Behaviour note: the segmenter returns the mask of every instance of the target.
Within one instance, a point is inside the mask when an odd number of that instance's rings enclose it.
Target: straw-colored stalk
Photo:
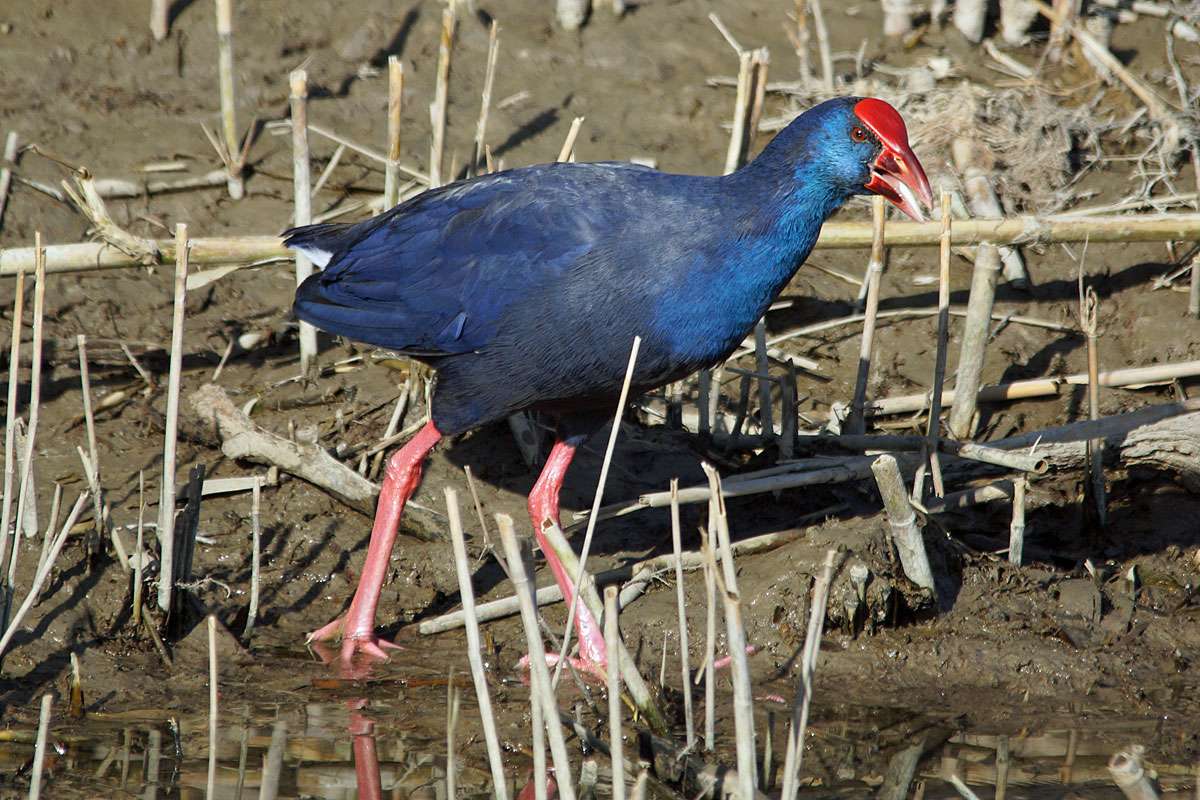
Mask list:
[[[711,558],[706,558],[704,569],[706,608],[706,634],[703,672],[705,705],[704,734],[706,751],[713,752],[715,745],[715,670],[714,666],[716,649],[716,568]],[[702,548],[709,549],[710,536],[704,536]]]
[[[935,364],[931,387],[930,411],[927,430],[928,446],[927,454],[929,468],[933,479],[934,495],[940,497],[945,495],[938,452],[938,442],[940,438],[940,420],[943,403],[943,390],[946,368],[949,332],[950,266],[952,234],[951,227],[950,193],[944,190],[941,195],[941,224],[942,230],[939,257],[939,297]],[[922,494],[919,477],[913,495],[921,498]]]
[[[278,795],[279,787],[282,777],[284,757],[287,749],[287,725],[285,720],[276,719],[272,727],[272,733],[267,752],[263,759],[259,796],[259,800],[275,800]]]
[[[42,696],[40,711],[39,722],[35,744],[35,749],[28,796],[30,800],[39,800],[45,761],[47,753],[48,736],[53,700],[53,695],[48,692]]]
[[[480,115],[477,123],[472,161],[470,167],[470,174],[475,175],[484,163],[484,151],[486,143],[486,135],[498,55],[498,22],[493,18],[489,30],[489,40],[485,71],[484,83],[481,96]]]
[[[882,4],[884,13],[883,30],[885,36],[892,37],[905,36],[912,31],[912,5],[910,0],[883,0]]]
[[[218,65],[223,141],[228,159],[226,166],[228,170],[228,190],[231,198],[235,200],[243,198],[244,192],[242,172],[236,115],[232,29],[232,0],[215,0],[217,37],[218,43]]]
[[[764,107],[770,58],[768,48],[762,47],[752,51],[753,80],[750,106],[748,114],[746,134],[743,151],[743,161],[748,159],[750,150],[757,136],[762,113]]]
[[[812,78],[811,61],[809,50],[811,35],[809,31],[808,20],[809,13],[806,0],[794,0],[796,29],[794,34],[788,31],[797,55],[799,68],[801,87],[808,89]]]
[[[87,477],[90,484],[96,513],[94,521],[97,535],[103,537],[103,520],[100,512],[103,500],[100,491],[100,471],[90,381],[90,373],[87,356],[86,334],[79,334],[76,338],[80,375],[82,398],[88,447],[90,473]],[[114,542],[119,541],[113,531]]]
[[[456,734],[460,712],[461,693],[457,684],[454,679],[453,667],[451,668],[447,684],[447,722],[446,745],[447,750],[446,761],[446,800],[455,800],[457,796],[457,774],[458,768],[457,759]]]
[[[953,21],[956,28],[972,43],[978,43],[982,39],[988,4],[985,0],[956,0]]]
[[[622,386],[607,442],[582,548],[578,560],[578,566],[574,573],[573,586],[581,587],[585,575],[586,563],[599,514],[616,441],[619,434],[621,419],[627,404],[631,385],[641,343],[641,336],[635,336],[632,345]],[[565,663],[581,592],[577,589],[572,595],[562,638],[562,643],[555,670],[553,686],[556,686]],[[535,520],[535,524],[540,524],[542,520]]]
[[[482,656],[478,621],[475,616],[475,600],[458,501],[457,492],[446,486],[445,493],[448,519],[461,598],[466,621],[467,653],[477,700],[480,711],[495,795],[500,800],[507,800],[507,787],[495,718],[492,707]]]
[[[724,168],[724,174],[729,174],[737,170],[742,165],[745,153],[745,144],[747,136],[747,123],[752,100],[753,82],[753,52],[741,50],[738,54],[739,68],[732,127]]]
[[[0,570],[6,559],[8,543],[8,531],[12,505],[16,463],[15,454],[15,447],[18,392],[20,369],[20,352],[24,305],[24,272],[17,274],[13,308],[10,351],[5,429],[4,476],[2,504],[0,511]]]
[[[138,517],[136,535],[136,560],[134,566],[134,574],[132,606],[132,622],[135,629],[141,624],[142,613],[143,571],[145,559],[144,540],[144,523],[146,506],[144,470],[139,470],[139,478],[138,482],[139,498]]]
[[[1020,566],[1023,560],[1023,548],[1026,523],[1025,514],[1026,492],[1029,481],[1022,475],[1013,482],[1012,513],[1010,527],[1008,561],[1012,564]]]
[[[390,209],[399,203],[401,138],[401,122],[404,75],[403,66],[398,56],[389,54],[387,62],[389,83],[388,88],[387,125],[387,162],[385,168],[385,182],[383,206],[384,210]]]
[[[820,576],[815,581],[808,625],[800,661],[800,678],[793,704],[786,749],[781,800],[795,800],[798,788],[808,716],[813,692],[813,682],[823,629],[829,590],[832,581],[836,554],[834,550],[828,550]]]
[[[740,598],[736,590],[728,586],[719,572],[713,571],[723,603],[731,670],[735,724],[739,787],[742,798],[753,798],[757,784],[757,757],[752,690],[744,627],[742,619]],[[727,537],[720,537],[720,543],[722,562],[732,568],[733,560]]]
[[[289,76],[292,135],[294,216],[296,226],[308,225],[311,221],[311,174],[307,118],[307,77],[305,69],[298,69],[291,72]],[[316,328],[304,321],[299,322],[301,370],[305,375],[314,367],[317,354],[317,341]],[[296,281],[297,287],[313,273],[313,266],[307,255],[295,251]]]
[[[1028,39],[1027,32],[1038,15],[1037,7],[1027,0],[999,0],[1001,36],[1005,43],[1011,45],[1023,45]]]
[[[585,120],[585,117],[575,117],[572,121],[559,153],[556,159],[557,162],[564,162],[573,161],[575,157],[575,145],[582,126]]]
[[[431,189],[443,184],[443,167],[449,80],[450,76],[451,58],[456,26],[455,6],[452,2],[443,12],[439,43],[435,91],[434,99],[430,106],[432,130],[430,164],[429,168]]]
[[[1092,287],[1088,287],[1082,309],[1087,341],[1089,418],[1093,421],[1100,419],[1099,402],[1099,352],[1098,323],[1099,299]],[[1105,526],[1107,519],[1107,508],[1105,482],[1103,466],[1104,439],[1095,439],[1088,442],[1089,465],[1088,472],[1091,498],[1095,504],[1098,524]]]
[[[591,0],[556,0],[556,19],[561,27],[569,31],[575,31],[582,27],[589,13]]]
[[[680,509],[678,501],[678,478],[672,478],[670,485],[670,492],[672,497],[671,508],[672,541],[675,564],[676,592],[681,678],[681,690],[683,694],[686,743],[688,749],[694,748],[695,742],[695,734],[693,700],[689,662],[689,637],[686,614],[681,537]]]
[[[176,491],[176,454],[183,345],[183,329],[186,310],[186,285],[189,266],[188,232],[186,224],[180,223],[176,225],[176,264],[172,324],[172,332],[163,456],[163,469],[160,493],[157,533],[160,547],[160,573],[158,595],[158,607],[165,612],[170,609],[173,590],[174,562],[174,526]]]
[[[1200,253],[1193,260],[1191,265],[1190,276],[1188,309],[1190,314],[1193,318],[1200,319]]]
[[[262,478],[256,476],[252,490],[251,529],[252,537],[251,572],[251,582],[247,620],[244,630],[244,636],[248,639],[253,630],[257,618],[260,590],[261,548],[261,498]]]
[[[822,89],[826,92],[834,92],[834,80],[833,61],[827,28],[824,20],[822,4],[821,0],[808,0],[808,5],[811,10],[813,19],[813,26],[816,33],[822,70]]]
[[[0,657],[4,654],[13,637],[36,600],[46,579],[47,579],[56,560],[88,498],[88,492],[85,490],[80,494],[67,519],[35,574],[33,582],[26,598],[12,618],[0,641]]]
[[[565,800],[575,800],[572,778],[573,772],[570,765],[546,659],[546,655],[537,621],[537,612],[533,600],[532,584],[529,580],[524,559],[511,517],[497,513],[496,519],[514,587],[521,602],[521,614],[529,655],[529,662],[534,692],[538,693],[548,737],[560,796]]]
[[[153,37],[156,42],[162,42],[167,36],[169,32],[169,11],[171,3],[167,0],[151,0],[151,6],[149,26]]]
[[[610,752],[612,779],[612,800],[625,800],[626,792],[622,724],[621,683],[619,669],[611,668],[606,670],[610,741]],[[604,592],[604,631],[608,664],[619,664],[620,654],[620,638],[618,620],[618,590],[616,586],[608,586]]]
[[[206,789],[206,800],[212,800],[214,796],[216,776],[219,734],[218,703],[218,656],[216,634],[216,617],[209,613],[206,621],[207,627],[209,666],[209,740],[208,767]]]
[[[2,226],[4,214],[13,176],[12,169],[9,165],[16,161],[18,154],[18,135],[16,131],[11,131],[6,136],[5,145],[0,156],[3,163],[0,167],[0,226]]]
[[[931,591],[935,590],[934,580],[926,552],[921,530],[914,511],[909,501],[906,489],[895,457],[885,454],[874,461],[872,468],[890,525],[892,536],[906,576],[915,584]]]
[[[1146,774],[1142,764],[1143,747],[1135,745],[1114,754],[1108,763],[1108,768],[1114,782],[1129,800],[1158,800],[1159,796]]]
[[[78,654],[73,651],[69,653],[69,661],[71,672],[69,688],[69,714],[72,718],[79,719],[84,716],[82,684]]]
[[[56,481],[51,504],[50,517],[42,537],[42,543],[37,564],[38,570],[44,564],[57,528],[61,508],[62,492],[62,485]]]
[[[872,197],[873,240],[864,283],[865,295],[864,319],[855,389],[846,428],[847,432],[853,434],[865,434],[865,417],[864,408],[869,379],[873,350],[873,345],[878,309],[881,278],[886,259],[886,251],[883,244],[886,230],[886,210],[883,196]]]
[[[975,259],[966,317],[962,330],[962,339],[955,386],[958,397],[962,397],[962,402],[953,404],[948,424],[951,434],[960,440],[971,439],[974,430],[976,415],[976,401],[981,383],[997,282],[1001,267],[997,248],[991,245],[979,245]]]
[[[531,671],[529,678],[531,689],[530,701],[532,737],[531,745],[532,753],[534,792],[534,800],[550,800],[548,786],[548,773],[546,753],[546,728],[542,711],[542,705],[539,699],[539,690],[533,685],[536,678]]]
[[[20,478],[16,503],[16,513],[6,585],[11,593],[14,584],[20,546],[20,534],[27,522],[26,513],[27,504],[34,498],[35,488],[31,482],[31,473],[36,454],[35,441],[39,423],[40,409],[42,362],[44,334],[44,317],[46,286],[45,260],[40,231],[35,233],[35,247],[39,257],[35,272],[35,289],[33,313],[33,339],[32,343],[29,411],[24,452],[22,456]]]

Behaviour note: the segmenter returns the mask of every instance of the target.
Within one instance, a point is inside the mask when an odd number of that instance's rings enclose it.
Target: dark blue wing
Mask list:
[[[617,232],[630,212],[623,199],[651,169],[623,163],[540,165],[492,175],[428,191],[371,220],[351,225],[314,225],[287,231],[284,244],[307,254],[324,269],[307,280],[296,293],[296,316],[327,331],[410,354],[434,357],[469,352],[483,347],[495,336],[501,315],[513,304],[538,294]]]

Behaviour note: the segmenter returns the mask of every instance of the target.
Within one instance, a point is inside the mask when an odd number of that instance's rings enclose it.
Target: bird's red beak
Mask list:
[[[864,188],[882,196],[915,221],[925,222],[919,202],[932,211],[933,198],[930,186],[922,166],[909,146],[906,127],[898,112],[889,103],[873,98],[865,98],[854,106],[855,114],[878,138],[882,145],[881,151],[871,166],[871,176]]]

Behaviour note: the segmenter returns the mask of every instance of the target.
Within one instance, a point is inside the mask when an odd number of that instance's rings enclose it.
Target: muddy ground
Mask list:
[[[1058,742],[1034,753],[1027,783],[1059,796],[1070,783],[1103,780],[1102,759],[1131,740],[1146,744],[1168,787],[1183,789],[1200,750],[1199,498],[1166,472],[1110,470],[1108,527],[1097,531],[1081,510],[1082,474],[1052,474],[1032,484],[1026,566],[1007,564],[1009,504],[995,503],[940,517],[925,530],[944,588],[940,607],[917,601],[893,560],[873,485],[852,483],[729,501],[734,538],[796,529],[792,542],[739,562],[757,694],[792,696],[792,659],[804,636],[811,582],[827,547],[841,548],[847,560],[834,593],[816,684],[813,788],[865,794],[877,785],[887,758],[920,730],[936,729],[922,773],[934,778],[949,758],[972,783],[992,783],[986,737]],[[458,587],[438,514],[411,520],[395,552],[380,611],[383,628],[409,649],[359,682],[335,678],[303,645],[303,635],[345,608],[366,548],[370,520],[302,481],[285,477],[263,493],[263,594],[256,632],[241,643],[249,589],[249,494],[205,498],[200,515],[195,595],[224,621],[221,696],[228,709],[224,770],[247,730],[254,766],[280,719],[313,742],[341,741],[348,701],[366,697],[383,755],[399,795],[429,791],[444,763],[444,674],[467,668],[460,633],[422,639],[412,624],[456,607]],[[554,159],[574,116],[586,117],[576,150],[579,160],[650,158],[663,170],[716,174],[723,163],[733,92],[705,80],[736,73],[736,58],[706,18],[716,10],[742,44],[770,47],[772,80],[793,80],[797,61],[785,32],[791,3],[645,0],[618,21],[602,8],[579,34],[556,29],[544,2],[516,0],[464,16],[454,51],[446,163],[462,165],[470,152],[487,44],[486,14],[501,21],[501,48],[488,139],[496,158],[510,167]],[[182,159],[194,174],[218,167],[199,125],[218,126],[214,28],[208,3],[176,2],[171,38],[155,45],[145,27],[145,2],[34,1],[0,7],[0,129],[102,177],[135,177],[146,163]],[[109,552],[88,563],[81,535],[73,538],[4,660],[0,697],[8,736],[0,792],[21,794],[38,697],[55,690],[65,713],[70,653],[80,658],[87,718],[55,717],[55,735],[70,745],[55,796],[91,796],[115,779],[114,754],[149,751],[155,735],[185,742],[159,779],[164,791],[192,797],[204,781],[206,677],[203,625],[173,644],[172,670],[129,619],[130,581]],[[56,481],[68,505],[86,482],[75,447],[85,445],[75,336],[87,334],[94,399],[125,390],[132,398],[96,416],[101,475],[113,522],[131,548],[139,471],[145,472],[149,520],[157,519],[172,272],[160,267],[50,276],[47,290],[45,364],[36,464],[38,515],[44,525]],[[291,3],[265,0],[238,11],[235,35],[241,125],[287,118],[287,72],[303,63],[310,73],[310,121],[383,150],[387,54],[406,64],[403,160],[425,170],[441,5],[433,2]],[[312,382],[300,382],[289,264],[238,271],[188,295],[183,398],[210,381],[231,337],[268,330],[267,344],[231,355],[217,382],[240,404],[255,398],[254,421],[281,434],[315,427],[324,446],[354,446],[380,438],[407,372],[367,359]],[[1101,297],[1101,362],[1106,369],[1200,358],[1200,326],[1186,315],[1186,293],[1151,288],[1176,263],[1161,243],[1088,246],[1083,269]],[[291,214],[290,139],[266,129],[252,148],[246,198],[234,203],[222,188],[110,202],[113,219],[137,235],[164,238],[181,221],[196,235],[278,233]],[[726,474],[769,464],[776,453],[731,455],[691,434],[643,425],[631,414],[617,446],[607,500],[702,482],[701,459],[714,459]],[[442,446],[429,463],[417,501],[437,512],[445,485],[470,498],[462,467],[472,467],[485,511],[521,517],[536,472],[524,463],[507,426],[500,424]],[[951,29],[929,32],[911,49],[880,40],[880,8],[867,2],[829,9],[832,44],[848,72],[861,41],[867,61],[901,69],[945,55],[962,78],[986,87],[1011,85]],[[984,382],[1085,371],[1085,341],[1075,333],[1011,324],[997,330]],[[1025,248],[1033,287],[1001,286],[996,309],[1075,327],[1079,246]],[[817,252],[783,295],[795,303],[768,318],[773,332],[852,313],[857,288],[812,265],[862,275],[865,252]],[[927,317],[883,322],[871,396],[922,392],[932,372],[935,321]],[[860,328],[847,326],[789,343],[791,351],[818,361],[817,374],[799,373],[800,412],[821,414],[853,391]],[[528,769],[525,695],[513,666],[524,647],[519,625],[511,618],[485,628],[513,777]],[[84,241],[88,223],[67,206],[18,181],[4,213],[0,247]],[[663,582],[622,613],[622,626],[646,673],[657,677],[661,648],[677,653],[673,582]],[[655,510],[599,525],[592,565],[599,571],[670,550],[669,519]],[[984,409],[984,439],[1078,420],[1088,412],[1081,390]],[[289,796],[354,796],[344,743],[287,753]],[[934,250],[895,251],[881,287],[884,310],[936,303]],[[1165,96],[1172,96],[1159,21],[1144,18],[1118,28],[1113,49]],[[1084,65],[1071,63],[1047,75],[1045,90],[1060,105],[1087,103],[1116,119],[1136,107],[1119,87],[1102,88]],[[1137,179],[1127,159],[1140,142],[1108,138],[1105,160],[1078,182],[1079,196],[1094,206],[1119,201]],[[348,152],[313,205],[317,212],[383,187],[379,164]],[[200,463],[212,478],[262,473],[261,466],[230,462],[212,445],[180,441],[179,480]],[[1104,414],[1170,401],[1197,388],[1186,379],[1173,385],[1101,392]],[[590,507],[603,444],[599,437],[573,466],[562,497],[566,509]],[[487,786],[476,708],[468,688],[461,736],[471,792]],[[688,574],[692,664],[702,650],[704,595],[699,573]],[[66,172],[55,162],[24,153],[19,176],[56,185]],[[18,600],[31,582],[40,541],[23,541],[16,583]],[[847,577],[850,562],[869,566],[875,586],[859,608]],[[511,593],[497,568],[483,564],[476,589],[492,598]],[[308,786],[303,763],[341,763],[342,778]],[[365,351],[323,337],[320,362],[329,365]],[[8,342],[14,281],[0,280],[0,326]],[[955,259],[952,302],[966,302],[970,262]],[[696,549],[704,513],[685,509],[684,547]],[[718,715],[722,757],[733,763],[728,703]],[[1179,56],[1188,79],[1200,78],[1196,47],[1181,43]],[[941,152],[921,156],[932,178],[952,171]],[[155,379],[148,391],[119,344],[124,343]],[[314,136],[315,171],[324,167],[334,146]],[[770,93],[764,118],[786,113],[791,101]],[[1032,65],[1041,53],[1041,37],[1012,54]],[[921,421],[891,418],[889,432],[917,432]],[[483,544],[473,514],[466,514],[473,549]],[[405,425],[425,413],[419,392]],[[560,628],[564,612],[556,606],[545,617]],[[949,794],[949,784],[931,780],[928,792]],[[30,373],[19,372],[23,412]]]

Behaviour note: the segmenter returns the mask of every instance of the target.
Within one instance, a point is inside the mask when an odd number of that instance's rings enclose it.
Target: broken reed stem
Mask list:
[[[40,231],[35,233],[35,246],[38,257],[35,272],[35,289],[33,313],[33,332],[28,424],[16,504],[16,514],[12,539],[12,548],[6,582],[7,591],[11,593],[14,586],[16,569],[20,547],[20,537],[26,518],[26,505],[34,491],[30,485],[31,471],[36,452],[35,444],[40,412],[42,361],[44,334],[44,316],[46,288],[45,258]]]
[[[1028,484],[1027,478],[1021,476],[1013,481],[1012,514],[1011,518],[1008,560],[1011,564],[1018,566],[1022,565],[1024,537],[1026,524],[1025,513],[1026,492]]]
[[[80,379],[89,457],[87,467],[89,473],[87,477],[92,491],[94,508],[94,523],[97,536],[102,539],[104,532],[104,520],[102,514],[103,499],[100,489],[100,475],[90,383],[90,375],[87,358],[86,336],[80,333],[76,338],[80,371]],[[121,548],[118,544],[118,535],[114,529],[111,534],[119,556]],[[129,569],[122,558],[122,568]]]
[[[48,692],[42,696],[37,734],[28,796],[30,800],[39,800],[47,748],[48,733],[54,696]]]
[[[530,701],[531,715],[532,740],[531,747],[532,751],[534,794],[535,800],[549,800],[548,781],[548,773],[546,755],[546,729],[540,701],[538,691],[534,684],[535,678],[531,672],[529,676],[531,691]],[[520,797],[525,793],[521,792]]]
[[[0,640],[0,657],[3,655],[25,616],[32,607],[59,554],[88,499],[88,493],[85,489],[78,497],[68,517],[46,556],[36,573],[28,594],[25,600],[14,615]]]
[[[948,424],[951,435],[960,440],[972,438],[976,410],[976,400],[981,382],[997,282],[1001,269],[1000,252],[994,245],[984,244],[977,248],[966,315],[962,330],[962,339],[955,388],[962,401],[953,405]],[[946,293],[948,303],[948,287]]]
[[[0,228],[2,228],[4,214],[11,185],[13,174],[12,168],[7,165],[15,162],[18,156],[18,135],[16,131],[10,131],[6,137],[5,144],[1,158],[5,165],[0,167]]]
[[[771,382],[765,378],[769,375],[770,364],[766,344],[766,326],[765,317],[759,319],[755,326],[754,333],[754,338],[756,361],[757,382],[759,393],[759,421],[761,433],[765,440],[769,440],[775,434],[772,416],[772,407]]]
[[[217,37],[218,41],[218,68],[223,136],[227,157],[228,181],[227,186],[231,198],[237,200],[243,197],[244,191],[236,115],[232,29],[232,0],[215,0]]]
[[[492,708],[485,670],[482,659],[479,626],[475,614],[475,600],[459,507],[457,492],[449,487],[445,487],[445,496],[456,570],[466,622],[467,654],[481,716],[494,790],[497,800],[507,800],[507,787],[495,718]]]
[[[311,223],[311,180],[307,117],[307,75],[305,70],[298,69],[291,72],[289,76],[292,136],[294,218],[297,228]],[[314,366],[317,353],[317,341],[316,328],[304,321],[299,321],[299,332],[301,371],[306,376]],[[313,264],[305,254],[296,250],[294,254],[296,269],[296,285],[300,286],[313,272]]]
[[[857,376],[846,432],[853,434],[865,434],[865,413],[864,409],[873,351],[873,345],[879,301],[880,283],[885,260],[884,240],[886,220],[886,211],[884,197],[877,195],[872,198],[872,246],[864,282],[865,294],[864,317]]]
[[[722,598],[727,632],[727,644],[731,665],[739,786],[741,798],[753,798],[758,781],[757,772],[753,699],[744,627],[741,613],[740,598],[736,590],[728,586],[719,573],[714,570],[714,576]],[[722,560],[728,573],[732,565],[733,556],[728,544],[728,537],[718,537]],[[708,553],[710,559],[715,558],[710,547]]]
[[[599,514],[612,457],[619,432],[621,420],[627,403],[641,342],[641,336],[635,336],[633,341],[617,406],[612,422],[585,535],[573,581],[576,591],[572,594],[562,639],[562,643],[555,669],[553,687],[557,687],[569,647],[580,594],[579,588],[585,575],[586,563]],[[541,524],[542,520],[535,520],[533,524]],[[547,709],[548,717],[551,712]]]
[[[261,476],[256,476],[252,490],[252,499],[251,520],[252,532],[251,582],[247,620],[244,630],[243,636],[248,639],[253,630],[256,621],[259,603],[261,556],[261,496],[262,480]]]
[[[4,479],[2,505],[0,509],[0,572],[6,559],[9,538],[8,532],[12,506],[15,471],[15,439],[20,368],[20,353],[24,306],[24,272],[17,275],[13,307],[5,430]],[[15,534],[20,528],[19,523],[14,530],[14,544],[16,541]]]
[[[1189,314],[1194,318],[1200,319],[1200,253],[1192,260],[1189,289],[1189,300],[1188,304]]]
[[[446,764],[446,800],[457,800],[457,769],[456,732],[460,710],[461,694],[458,686],[454,680],[454,672],[452,667],[449,673],[447,684],[447,722],[446,745],[447,749]]]
[[[616,668],[606,668],[610,741],[610,754],[612,778],[612,800],[625,800],[626,790],[623,744],[620,670]],[[620,638],[618,622],[618,590],[616,586],[608,586],[604,592],[604,633],[608,665],[616,665],[620,663]]]
[[[739,68],[732,128],[724,168],[724,174],[730,174],[741,167],[745,149],[746,133],[746,126],[752,99],[753,55],[752,51],[738,50]]]
[[[1114,782],[1129,800],[1159,800],[1159,795],[1145,773],[1142,763],[1142,755],[1144,748],[1139,745],[1133,745],[1127,749],[1115,753],[1108,762],[1108,770]]]
[[[400,172],[402,96],[404,75],[403,66],[398,56],[389,54],[387,62],[389,83],[388,88],[387,127],[387,161],[385,167],[385,183],[383,205],[383,210],[391,209],[399,202]]]
[[[451,4],[443,10],[438,52],[438,60],[434,101],[430,104],[430,111],[432,130],[430,164],[429,168],[430,188],[435,188],[442,185],[448,90],[452,49],[456,27],[455,4]]]
[[[1100,419],[1099,402],[1099,382],[1098,321],[1099,301],[1093,287],[1088,287],[1084,300],[1082,311],[1087,339],[1089,418],[1093,421]],[[1089,465],[1088,474],[1090,482],[1092,498],[1096,506],[1097,520],[1102,527],[1106,524],[1106,493],[1103,466],[1104,439],[1095,439],[1088,442]]]
[[[890,525],[892,536],[906,576],[915,584],[935,592],[934,581],[917,518],[911,504],[895,457],[885,454],[876,459],[871,465]]]
[[[949,328],[951,233],[951,198],[949,192],[943,191],[941,195],[941,221],[942,229],[939,256],[939,292],[936,358],[931,390],[930,411],[927,431],[928,445],[928,461],[936,497],[945,495],[938,453],[938,442],[940,438],[940,418],[942,410],[942,399],[947,359]],[[914,487],[915,493],[919,487]]]
[[[481,97],[480,115],[477,123],[472,161],[470,165],[469,176],[475,176],[483,164],[487,125],[496,70],[499,43],[498,38],[498,22],[493,18],[489,28],[489,39],[484,81]]]
[[[212,800],[214,796],[217,765],[218,741],[218,659],[216,633],[216,619],[214,615],[209,614],[206,621],[207,625],[209,673],[209,742],[208,767],[206,789],[206,800]]]
[[[55,482],[55,487],[51,505],[50,517],[42,537],[42,542],[39,556],[36,568],[40,569],[45,560],[58,525],[58,521],[61,508],[62,492],[62,486],[59,482]]]
[[[151,0],[151,8],[149,26],[153,37],[156,42],[161,42],[166,38],[169,32],[169,9],[171,4],[166,0]]]
[[[538,625],[531,583],[528,578],[525,559],[510,516],[497,513],[496,519],[515,591],[521,601],[521,615],[527,643],[535,702],[540,702],[553,760],[560,797],[564,800],[576,800],[572,782],[573,773],[568,757],[546,659],[546,655]]]
[[[71,670],[71,675],[69,687],[69,716],[78,719],[83,717],[83,697],[81,681],[79,660],[76,652],[72,651],[69,655],[69,662]]]
[[[714,666],[716,642],[716,570],[711,558],[706,558],[704,568],[706,607],[706,636],[703,672],[705,703],[704,737],[706,751],[713,752],[715,745],[715,670]],[[708,548],[709,536],[705,536],[702,531],[702,548]]]
[[[139,470],[138,488],[139,492],[139,504],[136,537],[136,561],[134,567],[132,622],[135,630],[141,623],[142,609],[144,551],[144,522],[146,506],[145,493],[144,470]]]
[[[702,462],[701,466],[707,477],[709,489],[709,534],[715,535],[717,544],[714,553],[719,552],[723,574],[723,584],[718,586],[719,591],[731,591],[736,593],[738,589],[735,566],[733,562],[727,516],[722,488],[722,481],[718,470],[707,462]]]
[[[186,285],[189,265],[187,224],[179,223],[176,227],[176,264],[171,346],[163,455],[163,471],[160,491],[157,533],[160,547],[160,575],[157,601],[160,609],[165,613],[170,610],[174,575],[174,524],[176,492],[176,454],[183,345],[183,328],[186,309]]]
[[[828,34],[823,15],[821,0],[807,0],[812,12],[814,27],[817,37],[822,70],[822,87],[825,92],[834,92],[834,84],[833,61]]]
[[[690,649],[686,613],[682,556],[680,510],[678,499],[678,477],[670,481],[672,538],[673,552],[675,560],[676,593],[679,639],[681,678],[681,689],[683,696],[686,737],[686,745],[689,750],[695,746],[695,737],[693,697],[690,675],[689,660]]]
[[[795,800],[799,785],[800,771],[802,766],[804,742],[813,689],[812,685],[823,629],[829,591],[833,576],[836,553],[832,549],[827,551],[822,571],[814,586],[808,626],[801,659],[801,675],[793,705],[785,758],[783,783],[780,800]]]
[[[558,162],[566,162],[574,159],[574,148],[582,125],[585,120],[585,117],[575,117],[572,121],[566,137],[556,160]]]

